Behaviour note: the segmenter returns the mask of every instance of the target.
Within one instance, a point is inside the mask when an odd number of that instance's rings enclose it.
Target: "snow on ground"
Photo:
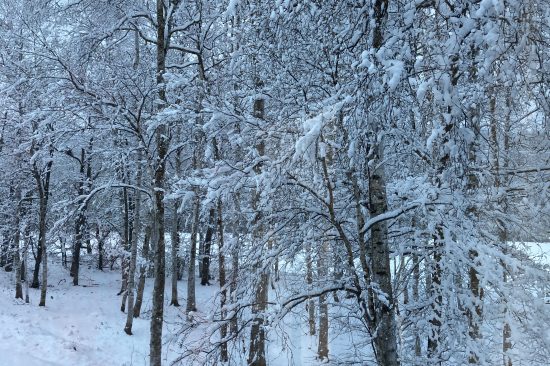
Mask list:
[[[48,263],[50,268],[47,307],[38,307],[40,290],[29,289],[30,304],[14,300],[14,272],[7,273],[0,269],[0,366],[146,366],[148,362],[149,340],[149,320],[151,305],[152,279],[147,280],[141,318],[134,319],[133,336],[128,336],[122,331],[127,317],[120,310],[121,297],[116,295],[120,289],[120,272],[107,270],[100,272],[87,263],[84,255],[84,263],[81,267],[80,286],[74,287],[68,272],[57,261]],[[285,342],[276,341],[268,342],[267,349],[271,366],[314,366],[320,363],[314,359],[318,340],[305,334],[306,325],[302,316],[290,314],[282,323],[286,335]],[[170,299],[169,280],[167,277],[163,358],[167,366],[182,352],[174,335],[186,321],[184,312],[186,281],[179,281],[180,308],[168,306]],[[339,334],[333,327],[329,333],[331,357],[333,361],[338,362],[338,352],[350,348],[352,341],[349,334]],[[218,286],[205,287],[196,284],[198,307],[211,306],[217,300],[216,293]],[[550,254],[550,244],[530,245],[531,255]],[[177,365],[200,365],[187,359]],[[272,334],[268,338],[273,340],[278,338]],[[542,261],[549,263],[550,255]],[[199,316],[206,317],[207,309]],[[189,344],[198,340],[186,339]],[[199,330],[195,335],[201,336]]]
[[[149,317],[151,306],[152,280],[148,278],[142,309],[142,318],[134,319],[132,336],[125,335],[123,329],[127,316],[120,311],[121,297],[116,295],[120,289],[120,272],[106,270],[101,272],[86,264],[81,266],[80,286],[73,287],[68,271],[56,263],[49,262],[47,307],[38,307],[40,290],[29,288],[30,304],[14,299],[14,272],[7,273],[0,269],[0,366],[131,366],[144,366],[148,364],[149,339]],[[319,364],[314,359],[316,341],[305,335],[297,320],[292,319],[294,326],[290,329],[291,345],[283,350],[280,344],[268,344],[268,350],[273,366],[299,365],[306,366]],[[186,281],[179,281],[180,307],[167,306],[170,300],[169,281],[167,281],[163,356],[164,364],[169,365],[178,355],[178,346],[173,336],[185,318],[185,291]],[[197,284],[197,305],[212,304],[218,286],[204,287]],[[184,360],[178,365],[195,365],[192,361]]]

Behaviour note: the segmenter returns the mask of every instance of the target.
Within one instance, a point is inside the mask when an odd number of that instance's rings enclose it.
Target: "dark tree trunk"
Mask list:
[[[201,285],[205,286],[206,285],[210,285],[209,279],[210,275],[209,269],[210,267],[210,262],[211,246],[214,230],[214,225],[215,209],[211,207],[209,214],[208,226],[206,232],[204,243],[204,250],[202,258],[201,279]]]
[[[318,357],[321,361],[328,360],[329,349],[328,346],[329,324],[327,294],[322,294],[319,298],[319,328],[318,351],[317,350]],[[318,275],[320,281],[326,281],[328,273],[326,259],[327,254],[328,256],[327,243],[322,243],[318,254],[317,267]]]
[[[80,255],[81,250],[83,235],[85,217],[83,212],[80,212],[77,219],[75,227],[75,242],[73,248],[73,253],[70,274],[73,278],[73,285],[78,287],[79,281],[79,277]]]
[[[199,211],[200,205],[199,198],[197,195],[194,200],[193,207],[193,221],[190,241],[189,262],[188,272],[187,291],[186,313],[197,311],[196,310],[195,287],[195,277],[197,241],[199,221]]]
[[[154,174],[154,201],[156,225],[156,248],[154,260],[155,264],[155,276],[153,294],[153,301],[150,330],[150,366],[161,366],[162,342],[162,332],[164,304],[165,276],[165,241],[164,192],[166,161],[168,147],[167,126],[161,121],[156,130],[156,136],[157,154],[155,164],[156,166]],[[166,98],[164,82],[164,74],[166,67],[166,27],[166,20],[164,12],[164,0],[157,0],[156,5],[157,35],[156,43],[157,59],[157,83],[160,103],[159,108],[159,112],[163,109],[166,103]]]
[[[177,211],[178,205],[177,201],[174,205],[174,214],[172,231],[171,236],[171,260],[172,264],[171,285],[171,301],[170,305],[176,306],[180,306],[178,299],[178,280],[179,258],[178,254],[180,243],[180,222]]]
[[[103,270],[104,262],[104,239],[101,232],[99,223],[96,227],[96,239],[98,243],[98,269],[102,271]]]
[[[31,286],[31,288],[36,288],[36,289],[40,287],[39,276],[41,263],[42,261],[42,250],[41,241],[39,240],[37,244],[37,248],[35,257],[35,261],[33,273],[33,278]],[[32,242],[31,240],[31,244],[32,246]]]
[[[23,299],[22,278],[22,273],[20,251],[20,232],[21,198],[21,191],[20,187],[17,187],[15,193],[15,200],[17,203],[17,211],[15,216],[14,231],[15,229],[14,242],[14,255],[15,278],[16,282],[15,289],[15,299]]]
[[[173,217],[171,235],[171,262],[172,266],[171,270],[171,305],[176,306],[180,306],[178,299],[178,281],[180,276],[179,272],[180,272],[181,261],[179,253],[180,243],[181,220],[179,216],[178,209],[181,202],[177,199],[174,203]],[[175,156],[175,173],[179,176],[181,173],[181,150],[177,150]],[[179,127],[177,131],[178,136],[182,135]]]
[[[0,245],[0,267],[4,267],[7,263],[7,256],[9,245],[9,235],[7,231],[4,231],[2,237],[2,241]]]
[[[131,252],[128,277],[128,305],[127,318],[124,330],[128,335],[132,334],[133,319],[134,303],[135,277],[137,258],[137,253],[138,241],[141,225],[140,219],[141,203],[141,193],[137,190],[135,198],[135,205],[133,208],[134,215],[133,220],[133,226],[131,238]],[[136,184],[139,188],[142,183],[142,173],[140,161],[141,161],[141,150],[139,150],[137,158],[138,162]]]
[[[75,240],[73,246],[73,253],[70,274],[73,278],[73,285],[78,287],[79,281],[80,259],[81,249],[86,238],[86,234],[87,226],[86,219],[87,201],[80,200],[79,205],[77,218],[75,224]],[[87,153],[85,148],[81,148],[80,158],[76,158],[70,150],[66,154],[76,159],[79,163],[79,169],[80,179],[78,189],[78,193],[79,197],[82,197],[89,192],[91,181],[91,164],[90,157],[93,139],[91,139],[89,149],[91,150]]]
[[[42,254],[42,282],[39,306],[46,306],[47,280],[47,256],[46,229],[47,208],[49,196],[49,188],[52,163],[53,165],[53,160],[49,160],[46,164],[44,176],[41,175],[35,164],[32,171],[38,188],[39,202],[39,247]],[[51,149],[49,154],[52,154]]]
[[[267,307],[268,296],[269,274],[266,270],[262,269],[261,257],[259,255],[254,266],[254,275],[259,279],[256,283],[254,304],[252,307],[252,321],[250,337],[250,343],[248,359],[248,365],[261,366],[265,366],[267,363],[265,352],[265,342],[264,313]],[[259,201],[260,197],[259,192],[253,192],[253,204],[256,216],[254,220],[255,228],[253,239],[257,248],[257,252],[261,253],[264,251],[260,244],[263,240],[264,229],[260,220],[262,215],[259,205]],[[265,109],[265,99],[259,98],[254,101],[253,111],[254,117],[263,120]],[[260,141],[256,148],[259,157],[265,155],[265,141]],[[257,165],[254,170],[256,174],[260,174],[262,169],[261,165]],[[258,79],[255,84],[259,89],[264,84]]]
[[[228,330],[228,326],[225,320],[227,311],[223,310],[226,304],[227,295],[226,282],[225,257],[224,248],[224,239],[223,216],[221,199],[218,199],[217,208],[218,213],[217,222],[218,248],[219,247],[218,255],[219,267],[220,295],[220,303],[222,324],[220,328],[220,336],[222,340],[220,351],[220,358],[222,362],[228,362],[229,359],[228,354],[227,342],[223,340],[227,337]]]
[[[147,271],[147,264],[140,264],[140,274],[136,294],[136,298],[134,306],[133,313],[134,318],[140,317],[141,308],[143,300],[143,296],[145,284],[145,280]],[[145,229],[143,247],[142,252],[142,256],[146,261],[149,256],[149,245],[151,237],[152,226],[149,224]],[[152,216],[152,220],[155,220],[154,215],[150,215]]]

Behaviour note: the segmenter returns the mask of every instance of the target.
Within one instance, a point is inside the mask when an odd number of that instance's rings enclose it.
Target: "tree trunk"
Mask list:
[[[443,297],[441,293],[442,273],[441,263],[443,257],[442,252],[444,244],[444,237],[443,230],[440,225],[437,229],[437,235],[434,236],[434,247],[433,262],[431,268],[427,269],[432,273],[428,273],[429,281],[429,295],[434,299],[431,304],[432,317],[429,321],[430,325],[430,330],[428,336],[428,359],[435,360],[439,358],[439,346],[441,334]]]
[[[130,260],[131,239],[130,230],[130,207],[128,191],[126,188],[123,188],[123,193],[122,197],[124,210],[123,211],[123,225],[124,229],[123,238],[123,253],[121,261],[121,289],[118,295],[122,294],[121,307],[121,312],[125,312],[126,305],[128,293],[129,270]]]
[[[180,220],[178,216],[178,201],[174,205],[173,219],[171,237],[171,261],[172,265],[171,284],[171,301],[170,305],[178,307],[180,306],[178,299],[178,280],[179,258],[178,254],[180,243]]]
[[[420,271],[420,265],[419,260],[417,254],[413,254],[413,284],[412,293],[413,299],[415,304],[418,304],[419,298]],[[421,342],[418,329],[415,329],[415,356],[421,357],[422,353]]]
[[[15,299],[23,299],[23,292],[21,278],[22,278],[21,273],[20,246],[20,232],[21,198],[21,188],[17,187],[15,191],[15,201],[17,204],[17,211],[15,216],[14,231],[15,229],[14,242],[14,255],[15,277]]]
[[[73,248],[73,252],[71,269],[70,274],[73,278],[73,285],[78,287],[79,283],[79,273],[80,255],[82,243],[83,236],[84,222],[84,213],[81,211],[78,216],[75,227],[76,231],[75,238],[75,242]]]
[[[73,278],[73,285],[78,287],[79,281],[79,270],[81,249],[85,239],[86,221],[86,214],[87,202],[83,202],[79,202],[78,213],[75,225],[75,241],[73,247],[73,253],[70,274]],[[78,160],[80,165],[79,170],[80,179],[78,189],[78,193],[79,197],[83,197],[88,191],[91,178],[91,167],[86,168],[90,163],[89,158],[86,153],[86,149],[82,147],[81,151],[80,158],[74,157],[73,153],[69,151],[68,155]],[[90,150],[91,148],[91,142],[90,143]]]
[[[103,272],[104,258],[104,243],[103,236],[102,238],[99,222],[96,227],[96,237],[98,244],[98,269]]]
[[[136,191],[133,223],[133,234],[131,237],[131,253],[128,277],[128,285],[127,294],[128,292],[127,317],[124,330],[130,336],[132,333],[134,302],[135,275],[137,258],[137,250],[140,227],[141,195],[140,190]],[[140,188],[142,183],[141,156],[141,150],[138,150],[137,160],[138,162],[137,171],[136,186]]]
[[[306,282],[308,286],[308,291],[313,291],[313,266],[311,254],[312,249],[309,240],[306,244]],[[315,302],[313,298],[310,298],[306,303],[306,308],[308,313],[308,317],[309,335],[312,336],[316,334],[315,308]]]
[[[139,280],[137,288],[135,304],[133,310],[133,317],[136,318],[140,316],[141,308],[143,300],[144,289],[145,285],[145,281],[147,270],[147,264],[140,264],[140,273]],[[147,261],[149,254],[149,244],[151,237],[152,226],[149,224],[145,229],[144,237],[144,241],[143,245],[142,254],[144,261]],[[152,217],[150,221],[157,220],[151,215]]]
[[[61,235],[60,234],[59,239],[61,248],[62,260],[62,265],[65,269],[67,266],[67,252],[65,238]]]
[[[33,278],[31,286],[31,288],[39,288],[40,284],[39,277],[39,273],[42,260],[42,251],[41,242],[39,239],[37,243],[37,248],[35,257],[35,261],[33,273]]]
[[[47,256],[46,233],[47,206],[49,197],[49,188],[52,165],[54,161],[50,159],[46,164],[44,178],[35,163],[33,166],[32,173],[37,186],[39,201],[39,236],[38,243],[39,251],[41,254],[41,258],[43,262],[42,267],[42,282],[39,306],[46,306],[47,280]],[[38,276],[36,273],[36,281],[38,285]],[[52,150],[50,148],[50,154],[52,154]],[[37,268],[35,265],[35,271]]]
[[[187,288],[187,296],[186,311],[187,313],[196,311],[195,284],[196,253],[197,247],[197,241],[199,222],[199,211],[200,201],[198,195],[198,191],[194,194],[196,194],[193,205],[193,222],[192,226],[190,242],[189,263],[188,271]]]
[[[328,310],[327,295],[323,293],[319,297],[319,330],[318,349],[317,351],[318,357],[321,361],[328,360],[329,349],[328,346],[329,321],[328,314]],[[325,242],[321,244],[318,255],[317,268],[319,279],[322,283],[326,281],[328,274],[328,270],[326,260],[326,256],[328,255],[327,244]]]
[[[381,293],[373,295],[374,305],[375,332],[374,345],[377,362],[382,365],[389,366],[396,366],[400,364],[398,355],[397,342],[397,330],[395,316],[395,306],[391,278],[389,242],[386,221],[381,221],[372,225],[370,239],[372,275],[372,282]],[[383,141],[372,141],[372,159],[368,165],[376,168],[368,173],[370,216],[374,217],[386,213],[388,201],[386,191],[386,182],[383,162]],[[373,15],[376,23],[373,32],[373,47],[376,51],[381,48],[384,42],[385,24],[387,18],[389,2],[388,0],[376,0],[374,4]],[[374,136],[378,135],[379,126],[375,126]]]
[[[255,296],[254,303],[252,307],[252,320],[248,361],[248,365],[261,366],[266,366],[265,343],[264,314],[267,307],[268,295],[269,275],[267,271],[262,269],[261,257],[259,254],[253,266],[254,270],[253,275],[258,279],[255,290]],[[253,192],[253,206],[255,213],[254,225],[256,226],[253,236],[254,244],[257,245],[263,241],[264,228],[260,221],[262,214],[259,208],[259,192]],[[265,111],[265,99],[259,98],[254,101],[253,111],[255,118],[263,120]],[[258,156],[263,156],[265,153],[265,141],[260,141],[256,147]],[[261,174],[261,164],[258,164],[254,169],[255,174]],[[259,89],[264,84],[258,79],[255,84]],[[258,245],[257,252],[261,254],[264,250]]]
[[[210,265],[211,245],[214,232],[215,229],[214,226],[215,208],[211,208],[209,214],[208,226],[206,232],[204,243],[204,250],[202,258],[201,279],[201,286],[210,285],[209,279],[210,275],[209,268],[210,270]]]
[[[6,265],[7,261],[7,256],[9,245],[9,236],[8,234],[5,230],[2,235],[2,240],[0,244],[0,267],[4,267]]]
[[[222,204],[221,199],[218,199],[217,208],[218,213],[217,222],[218,246],[219,248],[218,253],[219,269],[220,295],[220,299],[221,319],[222,323],[220,329],[220,336],[221,340],[220,351],[220,360],[223,362],[228,362],[228,351],[226,339],[228,330],[228,326],[225,320],[226,316],[226,311],[224,310],[226,303],[227,294],[226,283],[225,256],[224,249],[224,238],[223,217]]]
[[[171,238],[171,261],[172,265],[171,292],[171,305],[178,307],[180,306],[178,299],[178,284],[180,268],[180,258],[179,254],[180,242],[181,221],[179,217],[178,209],[180,201],[178,199],[174,204]],[[177,150],[175,157],[175,173],[179,176],[181,172],[181,150]],[[181,136],[181,130],[178,126],[178,136]]]
[[[387,366],[399,365],[397,342],[397,329],[395,317],[395,305],[392,286],[389,245],[386,220],[372,225],[370,239],[373,283],[377,285],[381,294],[374,295],[376,334],[374,341],[378,363]],[[382,159],[382,146],[378,145],[374,147],[375,153],[372,165],[378,168],[369,174],[369,197],[371,218],[387,213],[387,202],[384,169],[380,163]]]
[[[233,233],[234,239],[233,246],[231,249],[231,268],[230,291],[230,295],[232,304],[237,302],[237,286],[239,274],[239,235],[236,229]],[[236,336],[238,333],[239,326],[238,328],[238,314],[234,314],[230,321],[230,332],[232,336]]]
[[[25,303],[29,303],[30,302],[29,295],[29,277],[27,271],[28,249],[30,242],[30,235],[27,233],[25,240],[25,245],[23,251],[23,260],[24,264],[23,268],[25,280]],[[28,227],[25,229],[28,230]]]
[[[155,276],[153,294],[153,301],[151,322],[150,329],[150,366],[161,366],[162,342],[162,333],[164,302],[165,276],[165,240],[164,236],[165,232],[164,203],[164,186],[166,165],[166,160],[168,148],[168,131],[164,121],[160,121],[156,131],[157,158],[155,162],[156,166],[154,177],[154,199],[157,236],[157,242],[155,254]],[[164,12],[164,0],[156,0],[156,7],[157,33],[156,45],[157,55],[157,82],[160,103],[159,108],[159,112],[163,109],[166,103],[166,98],[164,80],[164,74],[166,67],[165,61],[166,57],[166,20]]]

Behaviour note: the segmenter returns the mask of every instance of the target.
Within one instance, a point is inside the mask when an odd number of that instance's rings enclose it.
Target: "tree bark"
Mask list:
[[[53,160],[49,160],[46,164],[46,169],[44,178],[43,179],[36,166],[34,166],[33,173],[38,188],[39,198],[39,246],[41,249],[43,265],[42,266],[42,282],[39,306],[46,306],[47,282],[47,255],[46,232],[46,228],[47,208],[49,196],[49,188],[52,163],[53,165]]]
[[[147,264],[140,264],[140,274],[136,293],[136,297],[135,304],[133,310],[133,317],[136,318],[140,316],[141,309],[143,298],[147,268]],[[142,251],[142,256],[145,262],[148,260],[149,254],[149,244],[151,237],[152,226],[149,224],[145,229],[144,237],[144,241]],[[152,214],[150,221],[156,220]]]
[[[129,267],[130,258],[129,257],[131,247],[130,226],[130,208],[129,197],[127,189],[123,187],[123,191],[122,197],[124,210],[123,211],[123,226],[124,230],[123,235],[123,253],[121,261],[121,289],[118,295],[122,294],[121,306],[120,311],[125,313],[128,291]]]
[[[40,286],[39,276],[41,263],[42,263],[42,251],[41,242],[39,239],[37,243],[37,248],[35,257],[35,261],[33,273],[33,278],[31,286],[31,288],[36,288],[37,290]]]
[[[79,281],[79,270],[81,249],[85,239],[87,201],[80,201],[79,204],[77,218],[75,222],[75,239],[73,247],[73,253],[70,274],[73,278],[73,285],[78,287]],[[78,196],[83,197],[89,190],[91,182],[91,167],[90,156],[93,139],[91,139],[88,154],[85,148],[81,148],[80,158],[75,157],[71,151],[68,151],[67,154],[75,159],[79,162],[79,173],[80,179],[78,185]]]
[[[157,155],[155,163],[156,165],[154,175],[154,198],[156,225],[156,235],[157,243],[155,253],[155,276],[153,294],[153,301],[151,322],[150,329],[150,366],[161,366],[163,313],[164,309],[165,269],[165,245],[164,190],[167,150],[168,152],[168,134],[167,127],[164,121],[160,121],[156,131],[156,135]],[[164,75],[166,67],[167,40],[166,27],[166,20],[164,10],[164,0],[156,0],[156,7],[157,33],[156,45],[157,57],[157,77],[156,81],[159,95],[159,112],[166,106],[166,95],[164,81]]]
[[[308,286],[308,291],[312,291],[313,281],[313,266],[311,254],[312,249],[309,240],[306,244],[306,282]],[[311,298],[306,302],[306,306],[308,314],[308,319],[309,335],[312,336],[316,334],[315,308],[315,302],[313,298]]]
[[[220,360],[227,363],[229,359],[228,354],[228,349],[226,339],[228,331],[228,326],[225,320],[226,316],[226,312],[225,308],[227,295],[226,282],[225,256],[224,249],[224,233],[223,218],[222,203],[221,199],[218,199],[217,206],[217,211],[218,215],[217,220],[218,250],[219,271],[220,293],[220,299],[221,319],[222,323],[220,329],[220,336],[221,340],[220,351]]]
[[[171,261],[172,265],[171,282],[171,301],[170,305],[178,307],[180,306],[178,299],[178,280],[179,258],[178,254],[179,250],[180,242],[180,220],[178,216],[178,209],[179,203],[174,203],[172,230],[171,237]]]
[[[98,243],[98,269],[103,272],[104,258],[104,242],[102,234],[101,236],[101,231],[99,223],[96,226],[96,239]]]
[[[240,240],[238,231],[234,229],[233,233],[234,239],[233,245],[231,249],[231,268],[230,291],[230,296],[232,304],[237,302],[237,286],[239,274],[239,244]],[[230,334],[235,337],[238,333],[239,325],[238,319],[238,314],[235,314],[230,320]]]
[[[132,335],[133,316],[134,304],[134,299],[135,277],[137,257],[137,250],[140,227],[141,193],[138,189],[136,192],[133,223],[133,234],[131,238],[131,253],[128,276],[128,286],[127,293],[128,291],[127,317],[124,329],[127,335]],[[142,182],[141,157],[141,150],[138,150],[137,162],[138,160],[136,183],[137,187],[141,187]]]
[[[193,206],[193,222],[192,226],[190,242],[189,263],[188,271],[187,288],[187,293],[186,312],[188,313],[196,311],[195,285],[196,261],[197,240],[198,234],[199,220],[200,220],[199,216],[200,200],[198,196],[198,192],[195,192],[195,196]]]
[[[395,316],[395,306],[391,278],[389,243],[387,225],[386,221],[380,221],[372,226],[370,238],[372,274],[372,283],[379,287],[380,294],[374,295],[375,323],[375,334],[374,345],[377,362],[382,365],[389,366],[399,366],[399,361],[397,343],[397,330]],[[375,126],[372,142],[372,159],[368,165],[376,168],[368,173],[370,213],[372,218],[387,212],[387,206],[386,181],[383,162],[383,142],[377,140],[379,126]],[[374,4],[374,19],[376,24],[373,30],[373,47],[376,51],[382,47],[384,40],[385,24],[388,12],[389,0],[376,0]]]
[[[319,296],[319,330],[318,349],[317,351],[318,357],[321,361],[328,360],[329,349],[328,346],[329,324],[327,295],[324,293]],[[326,281],[328,274],[326,259],[328,252],[327,243],[323,242],[320,246],[317,263],[317,271],[320,282]]]
[[[252,307],[252,320],[248,361],[248,365],[263,366],[267,364],[265,352],[265,343],[264,314],[267,307],[268,295],[269,274],[267,270],[262,269],[261,257],[259,255],[254,266],[254,275],[259,281],[256,283],[254,303]],[[262,214],[258,206],[260,197],[259,192],[253,192],[253,206],[255,213],[254,225],[256,226],[253,236],[256,245],[263,240],[264,228],[260,221]],[[259,98],[254,101],[253,111],[255,118],[263,120],[265,116],[265,99]],[[260,141],[256,148],[259,157],[265,155],[265,141]],[[261,164],[257,164],[254,170],[257,175],[261,174]],[[255,81],[257,87],[262,87],[263,83],[259,79]],[[257,252],[262,253],[264,248],[258,247]]]
[[[18,186],[15,191],[15,201],[17,205],[17,210],[15,216],[14,231],[15,229],[14,242],[14,256],[15,278],[15,299],[23,299],[22,278],[21,264],[20,255],[20,238],[21,200],[21,188]]]
[[[211,245],[215,227],[214,228],[215,209],[213,206],[210,210],[209,215],[208,225],[205,236],[204,245],[204,249],[202,258],[201,279],[201,285],[203,286],[210,285],[209,279],[210,275],[210,263]]]

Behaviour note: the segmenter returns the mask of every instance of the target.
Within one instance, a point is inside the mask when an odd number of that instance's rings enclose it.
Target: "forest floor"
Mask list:
[[[46,307],[39,307],[40,290],[29,288],[30,305],[14,298],[14,273],[0,269],[0,366],[140,366],[148,364],[150,312],[151,308],[152,279],[148,279],[145,291],[141,318],[134,319],[132,336],[126,335],[123,330],[127,314],[120,312],[121,296],[117,296],[121,286],[120,272],[106,269],[102,272],[86,264],[81,266],[80,286],[73,286],[68,271],[58,263],[49,262],[48,291]],[[186,281],[179,281],[180,307],[168,306],[170,300],[169,281],[167,277],[165,316],[165,327],[163,333],[163,364],[170,365],[182,352],[174,336],[185,322],[185,295]],[[314,348],[311,339],[297,329],[290,334],[299,345],[292,347],[294,360],[289,362],[288,355],[276,346],[269,350],[271,365],[316,365],[313,352],[307,348]],[[203,287],[197,284],[197,304],[208,304],[214,301],[218,286]],[[190,360],[184,360],[177,365],[200,365]]]

